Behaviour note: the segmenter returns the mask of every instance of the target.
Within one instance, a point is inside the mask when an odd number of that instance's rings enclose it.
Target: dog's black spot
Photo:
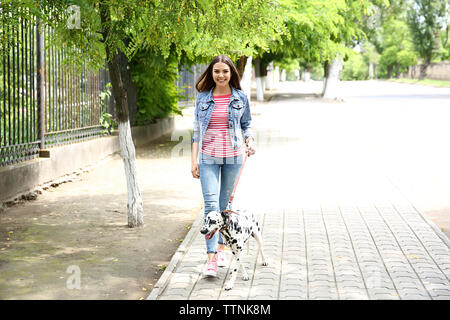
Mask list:
[[[231,244],[233,244],[237,243],[237,239],[233,239],[231,242]]]

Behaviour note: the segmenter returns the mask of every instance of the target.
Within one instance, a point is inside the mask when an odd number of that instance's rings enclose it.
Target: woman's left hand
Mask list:
[[[246,140],[246,151],[248,155],[249,156],[254,155],[256,151],[254,147],[254,141],[252,137],[248,137]]]

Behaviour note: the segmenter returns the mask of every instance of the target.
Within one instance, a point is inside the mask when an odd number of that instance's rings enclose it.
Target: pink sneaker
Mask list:
[[[225,267],[227,266],[227,262],[225,252],[222,250],[218,250],[217,255],[217,261],[218,267]]]
[[[204,276],[216,277],[217,275],[217,271],[218,265],[216,260],[213,260],[209,261],[204,272],[203,273]]]

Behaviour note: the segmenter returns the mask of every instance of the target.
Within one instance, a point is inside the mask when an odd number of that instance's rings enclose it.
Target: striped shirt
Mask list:
[[[235,150],[233,149],[229,133],[228,124],[228,110],[231,94],[226,94],[228,95],[212,96],[215,102],[215,106],[207,129],[204,135],[201,152],[208,155],[216,157],[232,157],[240,155],[244,152],[243,146]]]

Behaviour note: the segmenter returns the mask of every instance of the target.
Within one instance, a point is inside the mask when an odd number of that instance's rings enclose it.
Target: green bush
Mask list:
[[[178,100],[182,98],[181,91],[176,84],[178,77],[178,57],[174,54],[170,54],[167,60],[161,55],[148,50],[141,50],[136,53],[131,62],[130,67],[133,82],[135,83],[137,92],[137,113],[134,125],[141,125],[154,122],[155,119],[167,117],[172,114],[182,114],[178,107]]]
[[[313,64],[310,69],[311,75],[311,79],[317,81],[323,81],[324,77],[324,67],[321,65],[323,64]]]
[[[348,60],[344,62],[341,78],[343,80],[364,80],[368,79],[369,67],[364,58],[362,54],[356,53],[349,56]]]

